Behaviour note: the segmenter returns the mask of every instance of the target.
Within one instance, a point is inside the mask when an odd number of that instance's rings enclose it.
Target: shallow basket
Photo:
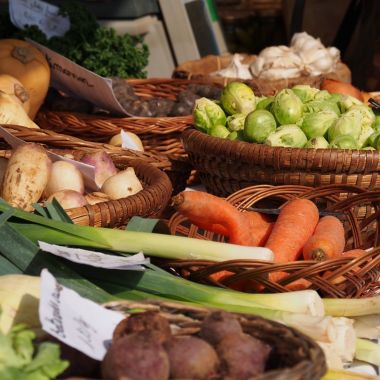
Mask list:
[[[330,184],[344,184],[355,185],[369,190],[380,188],[380,153],[376,150],[313,149],[272,147],[267,145],[228,140],[210,136],[193,128],[188,128],[182,135],[184,145],[190,161],[199,174],[199,178],[209,192],[221,196],[226,196],[245,187],[259,184],[282,185],[302,185],[315,187]]]
[[[292,78],[270,81],[256,78],[245,80],[234,78],[226,78],[210,74],[214,72],[226,68],[231,62],[233,55],[221,55],[223,56],[213,55],[209,55],[198,60],[188,61],[183,63],[175,69],[172,76],[175,78],[198,80],[202,80],[214,84],[225,85],[230,82],[234,81],[238,81],[246,83],[254,90],[255,94],[269,96],[273,95],[282,89],[290,87],[299,84],[309,85],[313,87],[320,88],[323,79],[327,78],[339,80],[345,82],[351,82],[351,73],[348,67],[344,63],[339,63],[335,71],[325,75],[313,76],[308,76],[304,75],[296,78]],[[243,63],[251,63],[258,57],[254,55],[244,55]]]
[[[272,348],[272,352],[270,355],[267,368],[265,373],[249,378],[253,380],[318,380],[327,372],[325,357],[320,347],[314,341],[297,331],[284,325],[263,318],[245,314],[236,314],[243,328],[244,332],[269,344]],[[210,313],[210,309],[192,307],[172,302],[151,301],[145,302],[121,301],[105,304],[108,309],[116,310],[128,315],[129,310],[157,310],[165,318],[167,318],[174,331],[174,335],[197,334],[199,331],[201,322]]]
[[[310,282],[310,288],[319,291],[323,296],[343,298],[354,298],[370,296],[379,290],[380,258],[380,191],[365,191],[358,187],[346,185],[330,185],[314,189],[309,187],[299,186],[273,186],[266,185],[248,187],[233,194],[226,199],[240,210],[244,211],[247,207],[272,208],[279,208],[287,201],[297,197],[313,200],[320,209],[336,213],[344,223],[346,234],[346,250],[354,248],[363,248],[368,249],[375,247],[362,257],[354,259],[345,257],[321,262],[313,261],[298,261],[282,264],[267,263],[255,260],[234,260],[217,263],[209,261],[166,261],[159,264],[165,268],[193,281],[211,284],[222,287],[233,287],[239,280],[251,280],[261,285],[262,292],[285,292],[290,290],[285,286],[297,280],[304,279]],[[169,226],[172,234],[193,237],[202,239],[223,241],[223,237],[198,228],[176,212],[169,221]],[[267,274],[278,271],[285,272],[286,276],[278,283],[268,281]],[[209,276],[221,270],[227,270],[235,274],[219,281],[214,280]],[[341,199],[344,193],[347,199]]]
[[[121,129],[132,132],[138,135],[142,141],[145,151],[162,155],[173,155],[186,157],[180,138],[182,133],[192,122],[192,116],[164,117],[119,117],[101,116],[93,114],[88,114],[50,111],[43,108],[38,114],[35,121],[41,128],[54,130],[54,131],[76,136],[91,141],[105,142],[109,141],[111,137],[119,133]],[[204,83],[201,81],[176,79],[148,78],[150,79],[133,79],[126,81],[132,85],[136,94],[141,97],[147,99],[153,97],[157,97],[175,100],[179,92],[187,88],[188,85],[194,83]]]
[[[111,157],[118,168],[123,169],[132,166],[143,185],[143,190],[129,197],[100,203],[66,210],[67,213],[75,224],[106,227],[118,227],[126,225],[130,218],[136,215],[146,217],[159,217],[166,207],[172,193],[172,185],[167,175],[161,170],[145,160],[133,156],[121,155],[117,155],[117,151],[111,151]],[[101,144],[96,144],[89,146],[85,144],[81,146],[77,140],[78,144],[73,150],[73,146],[66,145],[67,142],[62,135],[50,135],[43,131],[37,130],[37,131],[22,127],[14,126],[1,126],[14,135],[26,141],[40,143],[44,145],[48,149],[60,154],[70,155],[75,159],[79,160],[85,153],[102,150]],[[2,144],[6,149],[0,151],[0,157],[10,157],[12,152],[6,144]]]

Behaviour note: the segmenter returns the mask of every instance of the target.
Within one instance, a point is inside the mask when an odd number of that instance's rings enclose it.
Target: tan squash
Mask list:
[[[30,96],[30,109],[28,115],[33,120],[38,110],[41,106],[44,100],[48,90],[50,79],[50,67],[43,53],[26,41],[14,39],[0,39],[0,74],[6,74],[11,75],[18,79],[24,86]]]
[[[22,105],[25,111],[25,112],[29,114],[30,108],[30,96],[28,92],[20,81],[14,77],[10,75],[6,74],[0,74],[0,90],[8,95],[16,102]]]

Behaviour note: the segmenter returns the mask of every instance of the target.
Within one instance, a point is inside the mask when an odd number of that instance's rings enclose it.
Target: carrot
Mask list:
[[[192,191],[185,191],[180,193],[172,198],[172,204],[178,212],[187,217],[194,224],[202,228],[228,236],[230,243],[235,244],[249,246],[257,246],[261,243],[263,244],[269,235],[272,227],[272,224],[268,218],[257,212],[241,212],[224,199],[204,192]]]
[[[314,260],[321,261],[335,257],[343,252],[345,245],[345,233],[343,223],[337,218],[333,216],[326,216],[321,218],[317,225],[313,234],[306,243],[303,248],[303,256],[305,260]]]

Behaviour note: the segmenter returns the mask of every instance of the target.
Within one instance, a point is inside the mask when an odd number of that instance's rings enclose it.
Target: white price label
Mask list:
[[[11,22],[18,28],[23,29],[27,26],[36,25],[49,38],[53,36],[63,36],[70,28],[70,23],[69,18],[59,15],[59,8],[46,2],[38,0],[9,0],[9,10]]]
[[[74,262],[100,268],[124,270],[138,270],[143,271],[144,269],[143,265],[149,263],[149,259],[145,258],[142,252],[127,257],[125,256],[117,256],[94,251],[76,248],[71,248],[47,243],[39,241],[38,243],[41,250],[45,251]]]
[[[125,317],[120,313],[109,310],[85,298],[81,297],[78,293],[59,284],[54,277],[47,269],[43,269],[41,273],[41,291],[39,309],[39,316],[42,327],[46,332],[68,345],[77,349],[88,356],[96,360],[102,360],[111,342],[113,332],[116,326]]]
[[[120,131],[122,143],[122,148],[135,150],[139,150],[139,146],[136,143],[130,136],[127,132],[122,129],[121,128],[121,133]]]

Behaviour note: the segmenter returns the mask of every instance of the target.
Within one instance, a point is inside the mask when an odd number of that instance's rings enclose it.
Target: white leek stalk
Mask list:
[[[351,317],[368,315],[375,314],[380,314],[380,296],[376,296],[374,297],[363,298],[357,299],[331,299],[327,298],[323,299],[326,314],[329,315],[339,317],[337,316]]]
[[[376,339],[380,339],[380,314],[375,314],[373,315],[369,315],[357,317],[354,318],[354,327],[358,338]]]
[[[373,376],[364,374],[360,374],[348,371],[340,370],[339,371],[335,370],[328,370],[327,374],[322,377],[321,380],[372,380],[379,379],[379,377],[377,376]]]
[[[357,338],[356,341],[356,345],[355,358],[359,360],[379,366],[380,366],[380,345],[371,341],[365,339]]]
[[[343,367],[343,362],[333,343],[331,343],[321,342],[317,341],[318,344],[322,349],[325,355],[326,363],[328,368],[330,369],[339,370],[343,370],[344,366]]]

